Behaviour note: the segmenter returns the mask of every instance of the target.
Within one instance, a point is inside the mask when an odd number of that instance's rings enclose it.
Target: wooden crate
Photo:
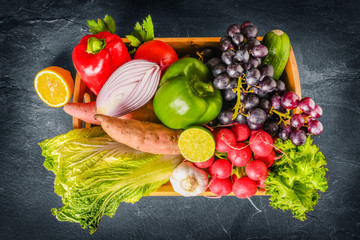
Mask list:
[[[203,38],[155,38],[165,42],[172,46],[176,51],[179,57],[180,58],[186,56],[197,57],[196,52],[200,50],[205,47],[213,47],[216,49],[218,49],[220,38],[218,37],[207,37]],[[285,68],[285,70],[281,78],[285,83],[288,91],[294,91],[301,99],[301,89],[299,75],[295,57],[292,47],[291,49],[289,59]],[[86,86],[81,79],[80,75],[77,72],[76,77],[73,98],[73,102],[87,102],[94,101],[96,97]],[[170,182],[165,184],[155,192],[152,193],[151,196],[180,196],[180,194],[176,193],[171,186]],[[91,127],[91,124],[84,123],[79,119],[73,118],[73,129],[85,127],[87,128]],[[200,195],[205,196],[215,196],[208,190]],[[265,195],[265,191],[259,189],[256,195]],[[128,43],[128,39],[123,39],[124,43]],[[259,40],[262,40],[262,37],[258,37]],[[230,195],[234,195],[232,192]]]

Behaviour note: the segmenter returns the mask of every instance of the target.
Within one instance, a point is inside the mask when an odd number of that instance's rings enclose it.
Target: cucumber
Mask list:
[[[284,70],[288,60],[291,48],[290,40],[287,34],[281,30],[272,30],[265,35],[261,43],[268,48],[268,52],[267,56],[263,60],[263,64],[268,64],[273,66],[274,70],[274,79],[277,80],[280,78]]]

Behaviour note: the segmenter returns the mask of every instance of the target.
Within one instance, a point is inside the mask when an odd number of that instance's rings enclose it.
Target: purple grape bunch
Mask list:
[[[322,123],[318,120],[316,120],[322,116],[322,109],[319,105],[315,105],[315,103],[312,98],[306,97],[300,99],[296,93],[290,91],[285,93],[281,98],[281,104],[285,109],[291,110],[299,108],[301,113],[292,115],[290,121],[290,126],[282,125],[278,136],[283,140],[291,139],[292,143],[299,146],[304,144],[306,140],[307,134],[318,135],[323,132],[323,127]]]
[[[257,130],[262,129],[274,137],[277,136],[284,140],[291,139],[292,143],[296,145],[304,145],[308,134],[317,135],[321,134],[323,130],[322,124],[317,120],[322,114],[322,109],[311,98],[307,97],[300,99],[296,93],[287,90],[284,81],[273,79],[274,73],[274,68],[270,65],[266,64],[262,64],[262,60],[268,53],[268,48],[257,39],[258,29],[251,21],[245,21],[241,24],[233,24],[229,26],[226,33],[220,40],[219,47],[221,54],[217,56],[208,54],[204,61],[214,75],[214,87],[220,90],[224,101],[222,110],[218,117],[208,124],[212,126],[219,124],[224,125],[228,125],[235,122],[239,124],[247,124],[251,130]],[[301,114],[293,114],[290,120],[290,124],[284,125],[283,116],[289,117],[290,111],[297,108],[301,110]],[[240,100],[241,104],[241,108],[236,116],[233,109]]]

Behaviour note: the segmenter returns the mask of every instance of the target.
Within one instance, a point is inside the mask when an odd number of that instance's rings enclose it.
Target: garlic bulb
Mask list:
[[[207,189],[208,183],[208,177],[205,171],[196,167],[190,162],[183,162],[173,171],[170,177],[170,181],[173,187],[174,191],[184,196],[196,196],[202,193]]]

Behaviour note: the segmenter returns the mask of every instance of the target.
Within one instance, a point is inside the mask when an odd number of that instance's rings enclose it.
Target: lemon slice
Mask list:
[[[34,86],[37,93],[41,100],[48,105],[52,107],[60,107],[65,105],[70,99],[72,95],[74,86],[74,82],[69,71],[59,67],[52,66],[44,69],[37,74],[34,81]]]
[[[213,136],[210,131],[202,127],[192,127],[183,131],[180,136],[178,142],[179,149],[184,158],[192,162],[205,162],[214,155],[215,151],[215,141]]]

